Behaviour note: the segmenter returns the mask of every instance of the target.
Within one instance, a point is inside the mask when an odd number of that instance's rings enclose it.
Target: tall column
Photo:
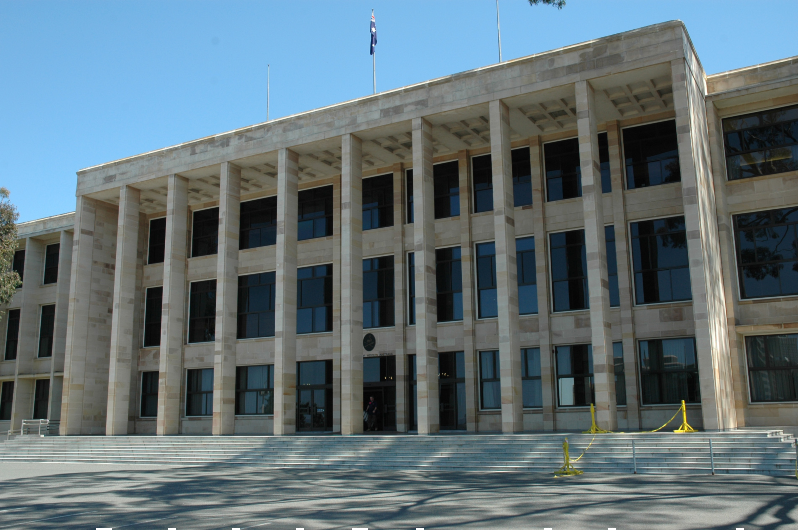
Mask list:
[[[60,245],[58,278],[56,290],[56,313],[54,331],[53,364],[53,372],[64,372],[64,354],[66,346],[66,341],[68,318],[71,267],[74,235],[72,230],[65,230],[60,233]],[[60,409],[56,414],[54,419],[60,418]]]
[[[405,343],[406,339],[407,293],[406,287],[407,269],[407,262],[404,247],[404,224],[406,219],[404,193],[404,164],[395,162],[392,169],[393,177],[393,243],[394,249],[395,329],[396,381],[396,404],[397,432],[408,432],[408,361]]]
[[[434,433],[439,432],[439,408],[437,329],[437,311],[434,200],[432,125],[422,118],[415,118],[412,122],[413,176],[414,202],[414,244],[416,328],[418,435]]]
[[[609,297],[609,290],[600,167],[595,111],[595,97],[593,87],[586,81],[578,81],[575,87],[583,204],[590,312],[596,408],[596,419],[599,425],[610,430],[617,429],[617,416],[615,392],[614,370]]]
[[[276,262],[275,343],[275,382],[274,435],[294,434],[296,427],[296,324],[297,286],[298,189],[298,154],[285,148],[278,151],[278,196]]]
[[[502,432],[510,433],[523,431],[523,410],[519,332],[519,319],[513,188],[510,141],[509,109],[502,101],[496,100],[489,103],[491,152],[493,187],[495,248],[498,310]]]
[[[717,218],[706,121],[707,117],[705,102],[706,87],[704,74],[699,63],[692,56],[685,59],[676,59],[671,62],[674,104],[686,231],[695,324],[695,335],[704,428],[708,430],[736,428],[737,424],[733,387],[721,253],[718,236]]]
[[[218,240],[217,267],[216,317],[215,326],[213,413],[212,435],[226,435],[235,433],[236,346],[239,246],[241,169],[228,161],[221,164],[220,181],[219,227]]]
[[[362,407],[363,385],[363,349],[362,345],[363,329],[362,198],[362,144],[360,138],[347,133],[342,139],[341,224],[341,401],[341,432],[345,435],[357,434],[363,432]]]
[[[167,435],[178,434],[180,427],[180,400],[182,385],[182,367],[185,321],[188,214],[188,180],[178,175],[173,174],[168,176],[165,252],[163,268],[163,287],[157,420],[155,432],[159,435]]]
[[[140,190],[124,185],[120,190],[115,267],[108,390],[106,424],[106,435],[123,435],[128,433],[128,417],[130,400],[132,363],[135,357],[136,336],[140,330],[133,328],[137,294],[136,286],[140,200]]]

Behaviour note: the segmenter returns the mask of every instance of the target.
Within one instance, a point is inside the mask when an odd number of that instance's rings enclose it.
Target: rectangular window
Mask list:
[[[461,251],[460,246],[450,248],[436,249],[436,278],[437,300],[437,316],[438,322],[459,321],[463,319]]]
[[[217,254],[218,250],[219,208],[215,207],[193,212],[192,239],[192,252],[191,257],[198,257]]]
[[[25,253],[25,249],[15,251],[12,264],[12,270],[19,275],[20,282],[24,281],[23,280],[24,273]]]
[[[414,254],[414,253],[408,253],[408,325],[413,325],[416,323],[415,312],[415,277]]]
[[[798,170],[798,105],[723,119],[724,142],[728,180],[734,180]]]
[[[274,413],[274,382],[273,365],[263,365],[259,366],[247,366],[237,367],[236,374],[236,415],[270,415]]]
[[[489,154],[472,157],[472,176],[474,187],[474,212],[476,213],[489,211],[493,210],[493,183],[491,155]]]
[[[480,354],[480,388],[481,410],[492,410],[501,409],[501,392],[499,351],[482,351]]]
[[[579,230],[550,234],[551,267],[554,312],[589,309],[589,301],[584,230]]]
[[[41,358],[51,357],[53,352],[54,322],[56,305],[46,305],[41,307],[40,326],[39,334],[38,357]]]
[[[20,315],[20,309],[13,309],[8,311],[7,316],[8,320],[4,360],[15,360],[17,357],[17,353],[19,337]]]
[[[622,342],[614,342],[613,346],[614,371],[615,377],[616,406],[624,406],[627,404],[625,382],[625,372],[623,356],[623,346]]]
[[[363,271],[363,329],[394,326],[394,259],[392,255],[383,257],[364,259],[362,263]]]
[[[4,381],[0,391],[0,421],[7,421],[11,419],[14,390],[14,381]]]
[[[46,245],[45,262],[43,284],[52,284],[57,282],[58,278],[58,264],[59,260],[60,244]]]
[[[573,138],[544,144],[544,156],[547,187],[547,198],[549,202],[578,197],[582,197],[581,172],[578,138]]]
[[[277,209],[277,196],[272,196],[240,203],[240,233],[239,246],[240,250],[276,245]]]
[[[163,263],[165,254],[166,221],[165,217],[150,220],[149,227],[148,256],[147,264]]]
[[[297,301],[297,334],[332,331],[332,264],[301,268],[297,269],[298,286]]]
[[[189,335],[188,342],[193,343],[210,342],[215,340],[216,295],[216,279],[211,280],[201,281],[191,283],[190,288],[189,315]]]
[[[530,155],[530,151],[528,147],[516,149],[511,151],[513,181],[514,201],[514,207],[532,205],[531,166]]]
[[[275,336],[276,272],[266,272],[257,274],[239,276],[238,287],[237,334],[237,339],[244,339]]]
[[[333,424],[333,396],[332,361],[297,362],[298,381],[297,392],[297,431],[331,431]]]
[[[620,307],[617,263],[616,245],[614,225],[605,226],[605,235],[609,291],[610,307]]]
[[[608,138],[608,133],[598,133],[598,142],[602,193],[611,193],[612,189],[609,155]]]
[[[541,375],[540,352],[540,348],[525,348],[521,350],[522,356],[522,386],[523,408],[542,408],[542,390]]]
[[[141,400],[140,407],[140,417],[157,417],[158,401],[159,374],[156,370],[151,372],[142,372]]]
[[[35,381],[33,416],[33,419],[48,419],[49,394],[50,384],[50,379],[39,379]]]
[[[479,309],[479,318],[486,318],[497,317],[498,313],[497,291],[496,268],[495,242],[476,244],[477,264],[477,293]]]
[[[675,120],[667,121],[626,128],[622,131],[627,183],[628,189],[634,189],[681,181],[680,168]]]
[[[783,335],[751,336],[745,337],[748,366],[751,402],[765,402],[798,401],[798,334]]]
[[[362,231],[393,226],[393,173],[380,176],[362,179]]]
[[[406,172],[406,197],[407,219],[407,223],[410,224],[414,223],[414,207],[413,184],[413,170],[409,168]]]
[[[641,380],[642,386],[641,390],[643,405],[666,404],[678,404],[683,400],[688,403],[700,403],[699,380],[694,338],[670,339],[643,340],[639,341],[640,348]]]
[[[798,294],[798,207],[781,209],[737,215],[733,216],[736,243],[737,261],[741,298],[745,299],[792,295]]]
[[[155,347],[160,345],[161,322],[162,314],[162,303],[163,287],[146,288],[145,304],[144,327],[144,338],[143,345],[145,348],[150,347]]]
[[[587,406],[595,402],[593,372],[592,345],[588,344],[555,347],[557,370],[557,388],[560,407]]]
[[[214,371],[211,367],[206,369],[193,369],[187,370],[186,403],[186,416],[212,416],[213,408],[213,391]]]
[[[435,219],[439,219],[459,216],[460,212],[459,191],[459,169],[457,161],[453,161],[434,165],[433,168],[434,192],[434,215]]]
[[[632,249],[634,271],[636,304],[643,304],[691,300],[691,291],[688,255],[684,216],[631,223]]]
[[[535,244],[534,237],[520,238],[516,240],[516,251],[519,315],[538,314],[538,304],[536,278],[536,269]]]
[[[333,234],[333,185],[299,191],[298,198],[298,241],[330,236]]]

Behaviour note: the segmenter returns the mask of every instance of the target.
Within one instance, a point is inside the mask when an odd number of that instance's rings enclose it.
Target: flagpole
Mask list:
[[[501,38],[500,26],[499,11],[499,0],[496,0],[497,22],[498,39],[499,59],[500,64],[502,61]]]
[[[376,46],[373,47],[373,52],[372,56],[373,60],[373,93],[376,94]],[[372,19],[374,16],[374,11],[372,8]]]
[[[267,64],[267,118],[267,122],[269,121],[270,99],[270,66],[271,65]]]

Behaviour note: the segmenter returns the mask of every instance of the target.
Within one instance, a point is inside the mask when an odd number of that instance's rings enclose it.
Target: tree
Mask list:
[[[566,0],[529,0],[529,5],[536,5],[543,4],[552,6],[558,9],[562,9],[565,4],[566,4]]]
[[[6,304],[10,302],[21,283],[18,273],[12,270],[12,265],[18,239],[16,222],[18,218],[17,208],[8,200],[10,193],[6,188],[0,187],[0,304]]]

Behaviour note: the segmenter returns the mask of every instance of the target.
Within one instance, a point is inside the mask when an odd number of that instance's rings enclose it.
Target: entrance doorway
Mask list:
[[[466,415],[465,372],[464,352],[447,352],[439,354],[439,418],[441,430],[466,430],[467,426]]]
[[[332,361],[323,361],[301,362],[297,363],[298,378],[297,393],[297,415],[296,428],[298,432],[332,431],[333,410]]]
[[[369,401],[369,398],[373,396],[378,405],[378,410],[374,426],[376,430],[385,432],[396,431],[396,356],[383,356],[381,357],[368,357],[363,359],[363,375],[364,387],[363,391],[364,411]],[[364,431],[368,428],[364,421]]]

